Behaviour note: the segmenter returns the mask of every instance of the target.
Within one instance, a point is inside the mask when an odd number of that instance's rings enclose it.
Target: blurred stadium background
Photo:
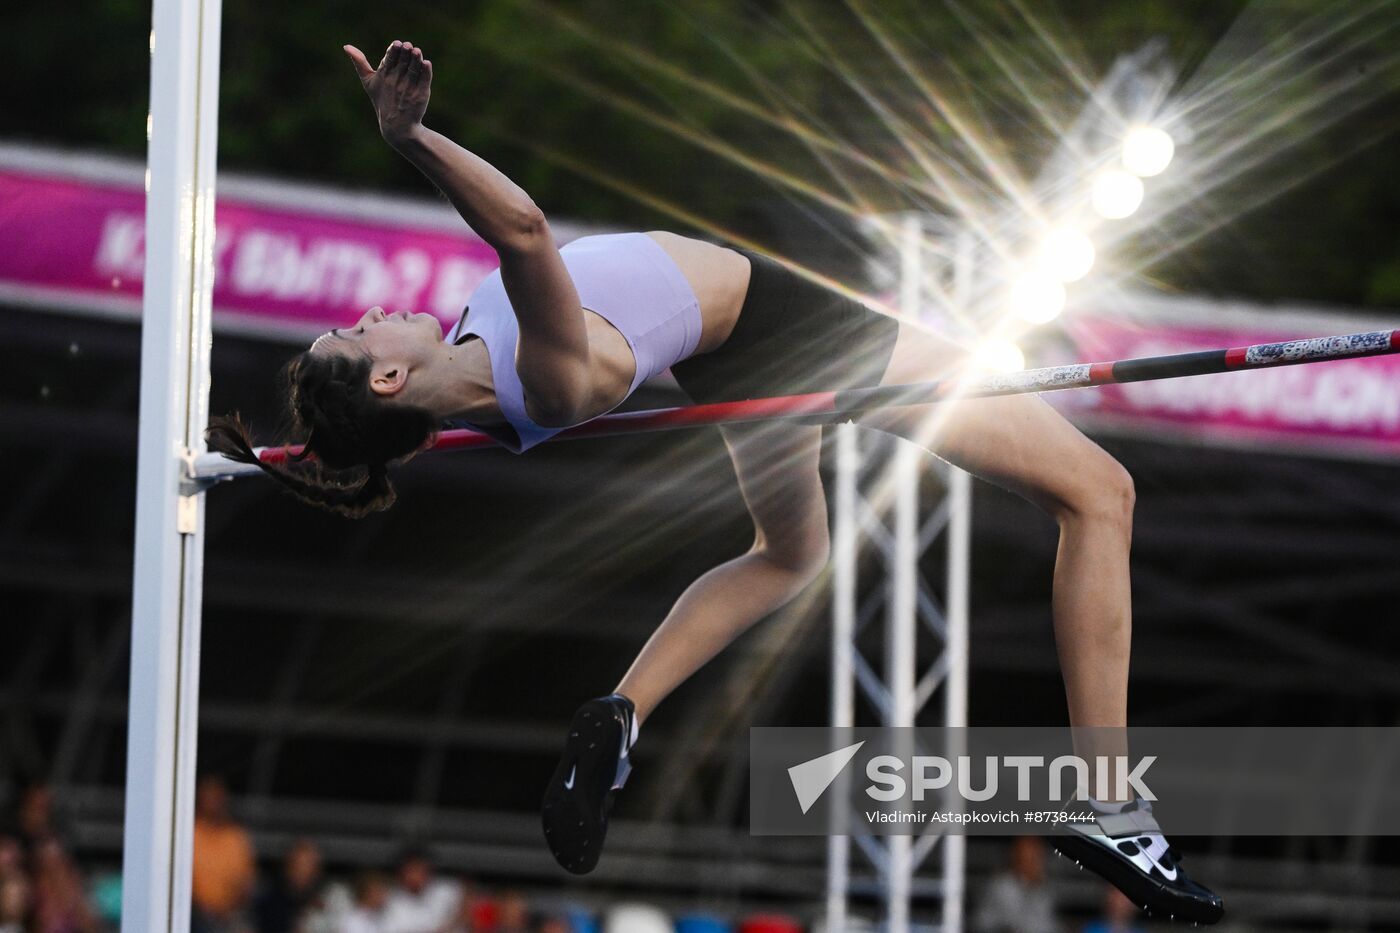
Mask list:
[[[220,127],[220,284],[216,299],[212,411],[244,410],[270,437],[279,417],[271,374],[314,333],[368,303],[410,301],[450,318],[489,262],[452,212],[382,145],[340,46],[408,38],[428,49],[438,75],[428,122],[503,168],[533,194],[565,237],[592,230],[665,228],[746,239],[867,292],[892,288],[888,247],[820,191],[831,188],[869,213],[923,209],[754,112],[778,115],[910,176],[921,170],[879,105],[922,127],[921,145],[986,175],[990,165],[1032,179],[1055,160],[1101,79],[1140,49],[1172,92],[1206,88],[1243,104],[1178,143],[1182,160],[1217,136],[1240,144],[1185,175],[1202,195],[1176,201],[1112,245],[1113,286],[1071,296],[1066,314],[1022,344],[1032,362],[1395,326],[1400,284],[1395,4],[1360,4],[1343,18],[1326,2],[858,4],[707,1],[686,5],[493,0],[457,7],[408,2],[352,11],[322,0],[272,7],[225,2]],[[658,911],[684,929],[791,930],[817,921],[826,877],[822,839],[754,839],[747,834],[747,726],[827,721],[826,604],[814,597],[758,628],[670,700],[649,724],[600,869],[583,882],[563,875],[540,844],[535,809],[567,716],[582,699],[610,689],[678,592],[751,534],[717,433],[659,435],[551,445],[520,459],[499,451],[420,458],[401,472],[395,510],[353,524],[300,507],[263,482],[234,483],[209,495],[199,769],[227,784],[231,818],[249,832],[259,879],[234,906],[250,930],[341,929],[335,910],[398,869],[410,845],[467,896],[456,930],[656,929]],[[0,522],[0,931],[111,928],[121,843],[139,352],[140,197],[147,103],[149,7],[138,0],[79,1],[0,12],[9,43],[0,146],[0,440],[7,490]],[[1248,387],[1252,374],[1222,376],[1187,392],[1116,392],[1064,404],[1136,477],[1134,721],[1143,724],[1395,724],[1399,707],[1400,367],[1378,359]],[[1047,601],[1056,529],[1018,499],[978,484],[973,507],[971,722],[1052,725],[1065,719]],[[1195,873],[1226,893],[1236,930],[1400,930],[1400,861],[1387,839],[1187,839]],[[969,844],[969,928],[1007,875],[1053,899],[1060,930],[1077,930],[1102,915],[1105,887],[1024,847],[977,839]],[[880,39],[889,34],[947,99],[940,115]],[[638,393],[636,408],[679,403],[664,381]],[[932,897],[916,901],[916,920],[937,916]],[[1263,88],[1249,72],[1283,61]]]

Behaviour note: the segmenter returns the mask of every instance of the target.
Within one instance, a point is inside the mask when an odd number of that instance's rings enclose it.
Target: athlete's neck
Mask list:
[[[442,344],[442,355],[428,384],[424,389],[423,405],[441,420],[458,419],[480,424],[496,423],[504,420],[495,395],[489,359],[484,343],[478,339],[470,339],[461,345]]]

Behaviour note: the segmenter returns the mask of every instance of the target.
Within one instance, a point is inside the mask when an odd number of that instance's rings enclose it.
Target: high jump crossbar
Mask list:
[[[1103,362],[1062,365],[968,379],[952,379],[668,408],[604,415],[559,433],[553,441],[680,429],[701,426],[799,419],[829,420],[870,410],[931,404],[957,399],[1007,396],[1349,359],[1400,353],[1400,330],[1388,330]],[[190,480],[205,485],[259,472],[257,466],[234,462],[217,453],[205,453],[193,459]],[[475,430],[455,429],[441,432],[432,450],[476,449],[499,446],[497,439]],[[298,446],[258,447],[259,459],[269,463],[282,462],[302,449]]]

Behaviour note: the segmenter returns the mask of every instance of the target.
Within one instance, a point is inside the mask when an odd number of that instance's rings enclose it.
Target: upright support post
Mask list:
[[[971,506],[971,475],[950,465],[947,471],[948,485],[949,524],[946,532],[947,550],[946,640],[945,645],[947,676],[944,688],[944,725],[950,729],[959,730],[967,727],[969,647],[969,601]],[[943,873],[942,926],[944,933],[962,933],[964,922],[966,835],[950,834],[944,839]],[[959,747],[949,749],[950,754],[959,757],[966,753],[961,743],[956,743]]]
[[[123,875],[123,933],[184,933],[190,929],[191,852],[202,579],[203,498],[185,481],[194,456],[203,450],[202,431],[207,421],[221,0],[153,0],[139,441]]]
[[[944,725],[950,729],[957,730],[967,727],[969,647],[969,595],[971,552],[970,544],[972,499],[971,476],[965,472],[949,465],[947,496],[949,507],[949,524],[947,530],[947,578],[945,652],[947,664],[947,676],[944,693]],[[966,836],[952,833],[944,840],[942,922],[943,933],[963,933],[966,867]],[[953,233],[953,264],[952,299],[960,310],[968,308],[973,298],[975,267],[975,239],[970,231],[960,228]],[[963,750],[955,747],[949,751],[960,756]]]
[[[885,678],[890,700],[884,725],[891,727],[912,727],[915,722],[915,666],[918,618],[919,510],[919,479],[922,451],[909,442],[898,442],[894,452],[892,481],[894,500],[894,551],[891,562],[885,640]],[[885,876],[886,912],[885,930],[889,933],[907,933],[909,926],[909,900],[914,863],[911,836],[896,835],[888,839],[888,864]],[[900,218],[900,312],[914,320],[921,316],[923,303],[923,256],[925,231],[921,214],[909,213]]]
[[[894,524],[893,560],[890,570],[888,606],[885,637],[885,679],[889,694],[889,706],[885,726],[897,728],[913,727],[915,723],[916,704],[915,689],[919,547],[919,473],[925,454],[911,443],[901,442],[895,448],[893,464]],[[888,866],[885,878],[886,908],[886,933],[907,933],[909,926],[910,890],[914,866],[911,835],[895,835],[888,838]]]
[[[853,725],[855,691],[859,687],[886,726],[911,727],[936,690],[944,690],[943,719],[950,726],[966,725],[970,476],[948,466],[946,508],[930,508],[928,518],[920,519],[920,478],[926,468],[937,468],[918,445],[902,442],[891,444],[892,458],[869,469],[875,497],[868,501],[859,485],[864,467],[859,433],[849,423],[838,428],[833,544],[832,725]],[[965,856],[964,838],[928,831],[918,837],[894,836],[882,841],[857,839],[872,865],[884,908],[883,933],[906,933],[911,927],[911,902],[920,865],[941,841],[944,847],[941,883],[936,888],[942,899],[942,928],[950,933],[962,933]],[[905,315],[920,317],[924,283],[923,218],[909,214],[900,221],[901,303]],[[832,836],[828,842],[828,871],[825,930],[834,933],[848,928],[851,836]],[[940,609],[920,571],[921,558],[940,536],[948,546],[946,606]],[[858,596],[857,571],[861,545],[868,527],[868,540],[882,559],[886,587],[863,601]],[[877,675],[855,642],[863,625],[877,617],[882,601],[885,614],[883,671]],[[954,289],[966,295],[969,284],[970,239],[956,241]],[[919,673],[918,652],[919,632],[926,629],[940,640],[942,651]],[[894,527],[884,524],[887,507]]]
[[[858,430],[854,423],[843,423],[836,427],[837,456],[832,549],[833,570],[832,595],[833,632],[832,636],[831,725],[837,729],[854,725],[854,642],[856,631],[858,543],[859,539],[857,489],[860,461]],[[828,836],[826,914],[825,933],[840,933],[847,928],[850,836],[833,832]]]

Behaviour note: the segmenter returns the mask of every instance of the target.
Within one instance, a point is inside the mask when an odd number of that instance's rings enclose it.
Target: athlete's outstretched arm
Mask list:
[[[344,46],[374,106],[383,138],[445,194],[463,218],[500,256],[503,282],[520,326],[517,366],[532,418],[543,425],[571,424],[581,419],[590,393],[590,351],[580,298],[556,247],[546,219],[529,195],[493,166],[422,123],[430,95],[432,65],[415,46],[395,40],[376,70],[356,47]]]

